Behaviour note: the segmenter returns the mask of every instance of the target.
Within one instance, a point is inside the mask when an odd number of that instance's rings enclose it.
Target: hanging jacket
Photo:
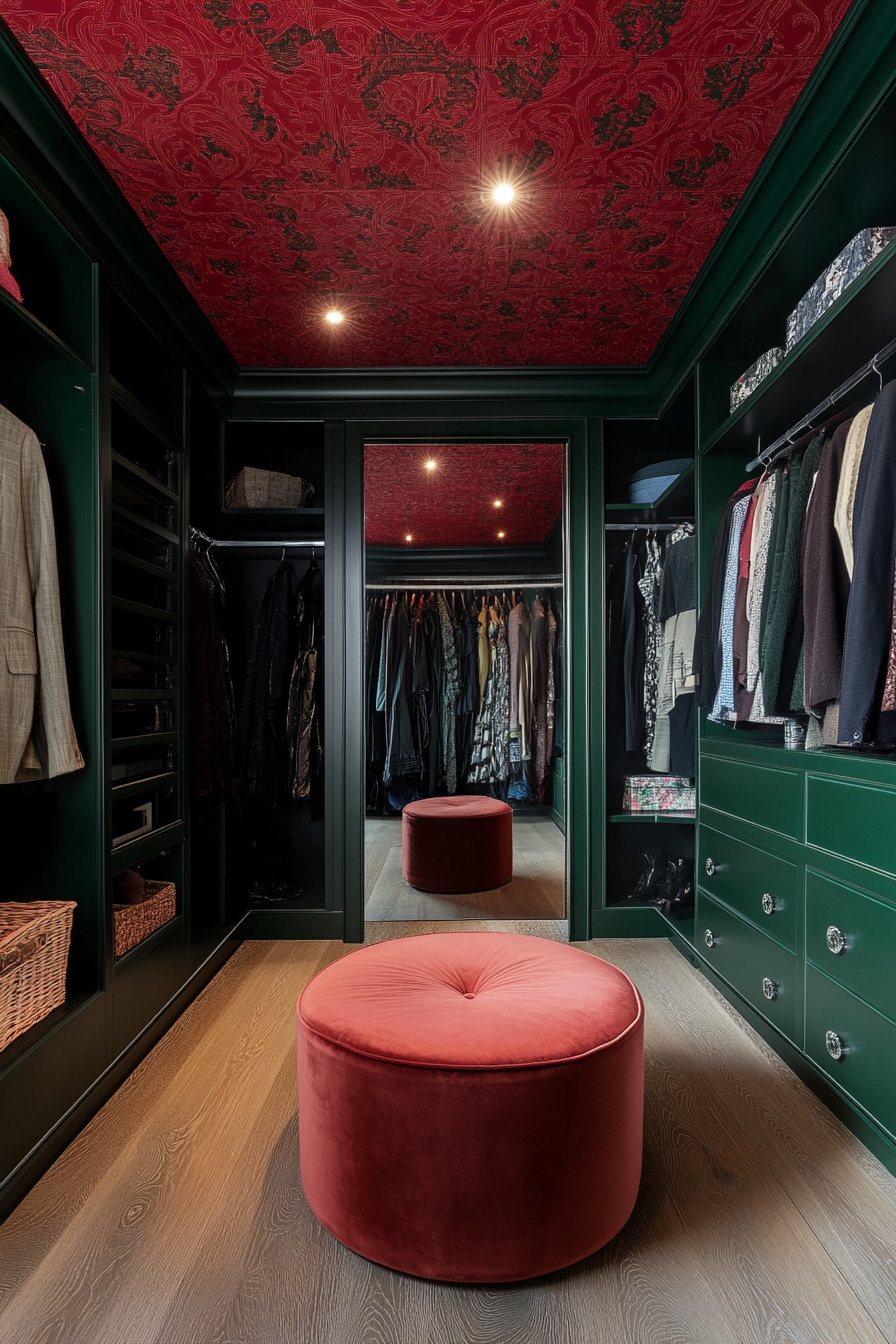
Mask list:
[[[72,720],[64,654],[52,503],[46,470],[36,435],[5,408],[0,407],[0,783],[45,779],[84,768]]]

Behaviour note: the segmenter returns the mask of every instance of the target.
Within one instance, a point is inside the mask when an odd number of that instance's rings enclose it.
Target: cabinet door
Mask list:
[[[809,845],[889,873],[896,871],[896,789],[827,776],[809,774],[807,778],[807,840]]]
[[[853,887],[811,870],[807,871],[807,897],[806,948],[808,960],[830,977],[883,1013],[896,1021],[896,984],[893,973],[893,949],[896,944],[896,906],[874,899]]]
[[[716,899],[720,900],[792,951],[796,946],[797,866],[777,856],[701,823],[699,833],[697,877],[700,885]]]
[[[896,1135],[896,1068],[892,1065],[896,1055],[896,1025],[810,965],[806,973],[806,1052],[815,1064],[861,1106],[868,1111],[889,1134]]]
[[[702,892],[698,891],[695,943],[702,957],[745,999],[789,1039],[796,1040],[798,995],[796,960],[793,954]]]

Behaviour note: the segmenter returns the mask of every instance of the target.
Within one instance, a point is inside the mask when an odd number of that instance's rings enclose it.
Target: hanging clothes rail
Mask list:
[[[661,523],[657,524],[649,523],[632,524],[628,523],[609,523],[604,525],[605,531],[616,531],[627,532],[644,531],[663,532],[676,530],[683,525],[679,523]]]
[[[519,588],[529,588],[533,587],[554,588],[563,586],[562,577],[557,575],[516,577],[491,577],[485,578],[465,577],[450,579],[431,580],[417,576],[401,578],[391,582],[369,582],[365,584],[367,590],[393,591],[398,588],[415,588],[419,590],[442,591],[469,588],[489,588],[501,586],[509,586]]]
[[[758,467],[767,465],[779,450],[790,445],[797,436],[805,430],[812,428],[812,422],[831,408],[866,377],[872,373],[877,373],[882,378],[879,366],[896,354],[896,338],[879,351],[873,358],[847,379],[821,403],[814,408],[805,417],[747,464],[745,469],[748,473]]]
[[[298,547],[324,550],[325,544],[323,540],[298,540],[294,539],[286,540],[225,540],[209,539],[209,544],[217,548],[249,548],[282,549],[286,547]]]

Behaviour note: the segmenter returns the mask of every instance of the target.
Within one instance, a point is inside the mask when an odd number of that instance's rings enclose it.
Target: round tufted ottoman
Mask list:
[[[425,1278],[471,1282],[511,1281],[548,1273],[598,1250],[622,1228],[634,1207],[641,1171],[643,1090],[643,1007],[636,988],[618,968],[566,944],[511,934],[464,932],[399,939],[360,949],[326,968],[308,984],[298,1003],[298,1089],[302,1179],[308,1201],[322,1225],[350,1249],[385,1266]]]
[[[405,881],[417,889],[437,893],[460,893],[491,890],[510,881],[513,874],[512,810],[508,804],[495,799],[477,796],[450,796],[422,800],[406,805],[402,813],[402,868]]]

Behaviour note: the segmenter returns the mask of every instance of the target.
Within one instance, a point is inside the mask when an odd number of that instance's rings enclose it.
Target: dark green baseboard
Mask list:
[[[591,938],[642,938],[669,937],[669,925],[656,908],[649,906],[621,906],[592,907],[591,916]]]
[[[243,938],[249,940],[329,940],[344,941],[344,912],[340,910],[253,910],[248,913],[240,931]]]
[[[784,1037],[747,1003],[702,958],[684,939],[671,939],[682,953],[710,982],[801,1080],[890,1172],[896,1176],[896,1148],[891,1139],[824,1078],[806,1056]]]
[[[135,1041],[107,1068],[70,1109],[0,1185],[0,1222],[6,1218],[159,1041],[237,949],[242,941],[242,929],[239,925],[195,972],[177,994],[167,1003]]]
[[[566,833],[565,816],[552,807],[551,812],[551,818],[562,834]]]

